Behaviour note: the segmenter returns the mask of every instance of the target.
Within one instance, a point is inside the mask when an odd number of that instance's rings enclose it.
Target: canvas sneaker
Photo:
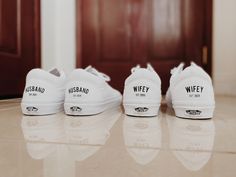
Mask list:
[[[184,64],[185,63],[181,63],[178,67],[176,67],[170,71],[172,75],[170,79],[170,85],[166,95],[167,104],[173,107],[176,115],[178,117],[194,119],[203,119],[212,118],[215,106],[214,92],[211,79],[209,75],[200,67],[193,62],[191,62],[191,65],[183,70]]]
[[[142,68],[138,65],[134,68],[132,68],[131,73],[132,73],[125,81],[124,91],[123,98],[123,103],[125,111],[125,114],[133,116],[156,116],[158,113],[161,101],[161,81],[158,75],[150,64],[147,64],[147,68]]]
[[[76,69],[70,74],[68,78],[66,87],[65,98],[64,109],[66,114],[71,115],[91,115],[100,113],[107,109],[120,105],[122,97],[119,91],[112,88],[107,82],[110,81],[110,77],[105,74],[98,71],[94,68],[90,66],[86,67],[88,68],[82,69]]]
[[[63,110],[64,95],[65,89],[65,76],[64,72],[57,69],[53,69],[48,72],[41,69],[33,69],[27,74],[25,87],[21,104],[21,106],[23,114],[30,115],[44,115],[51,114],[59,112]]]

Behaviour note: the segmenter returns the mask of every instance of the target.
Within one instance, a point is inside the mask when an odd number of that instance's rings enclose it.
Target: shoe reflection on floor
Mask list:
[[[150,163],[158,154],[160,150],[161,146],[162,136],[160,122],[160,118],[156,117],[150,117],[146,118],[136,117],[125,116],[123,122],[123,135],[126,148],[129,154],[138,164],[142,165],[146,165]]]
[[[173,109],[167,107],[167,114],[166,114],[169,132],[169,136],[170,148],[173,153],[178,160],[182,163],[185,168],[191,171],[197,171],[204,167],[207,163],[210,160],[214,144],[215,132],[215,125],[213,119],[203,120],[197,120],[185,119],[179,118],[174,116]]]
[[[27,150],[32,159],[39,160],[43,160],[43,177],[61,177],[68,176],[72,177],[76,176],[76,161],[83,161],[96,154],[97,151],[103,147],[110,136],[110,130],[119,118],[121,114],[120,108],[114,108],[100,114],[92,116],[66,116],[62,114],[43,116],[23,116],[21,123],[22,130],[26,141]]]

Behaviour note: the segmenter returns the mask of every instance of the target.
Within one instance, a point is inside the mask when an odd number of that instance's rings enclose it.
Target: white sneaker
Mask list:
[[[65,74],[57,69],[54,69],[48,72],[41,69],[32,69],[27,75],[26,80],[26,84],[23,95],[21,106],[23,114],[30,115],[44,115],[51,114],[59,112],[63,110],[64,95],[65,89],[64,84],[65,86]]]
[[[131,70],[132,74],[126,79],[125,84],[124,90],[123,103],[125,111],[125,114],[135,116],[156,116],[158,113],[161,101],[161,81],[158,75],[150,64],[147,64],[147,68],[140,68],[140,66],[139,65]]]
[[[112,88],[107,82],[110,80],[109,76],[97,71],[94,67],[89,66],[85,69],[77,69],[73,71],[70,75],[66,86],[65,101],[64,105],[65,113],[69,115],[91,115],[100,113],[107,109],[112,107],[119,106],[121,102],[122,97],[119,91]]]
[[[179,117],[194,119],[203,119],[212,118],[215,106],[214,93],[212,82],[210,77],[202,68],[198,66],[193,62],[191,62],[191,65],[183,70],[184,64],[183,62],[177,67],[171,70],[170,86],[166,94],[166,99],[169,106],[173,106],[176,116]]]

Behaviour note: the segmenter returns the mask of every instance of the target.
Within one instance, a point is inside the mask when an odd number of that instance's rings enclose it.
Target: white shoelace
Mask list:
[[[103,73],[98,71],[90,65],[86,67],[85,70],[90,73],[96,76],[97,76],[102,79],[108,82],[109,81],[111,80],[109,76]]]

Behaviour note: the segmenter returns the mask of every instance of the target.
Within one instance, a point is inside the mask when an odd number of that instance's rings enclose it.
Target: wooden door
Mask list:
[[[27,72],[31,69],[35,67],[39,67],[40,63],[40,12],[39,10],[40,0],[0,0],[0,97],[7,97],[20,96],[23,92],[24,85]]]
[[[122,91],[125,79],[130,73],[130,69],[137,64],[141,64],[144,68],[149,61],[154,67],[160,76],[162,81],[162,92],[165,93],[169,85],[170,71],[173,67],[178,65],[182,60],[188,65],[190,61],[194,61],[205,68],[210,74],[210,62],[205,60],[207,54],[210,58],[211,44],[211,0],[119,0],[79,0],[77,7],[78,7],[77,14],[78,19],[77,23],[78,39],[78,56],[77,60],[78,66],[84,67],[88,65],[92,65],[112,77],[111,85]],[[203,48],[205,57],[203,63]]]

